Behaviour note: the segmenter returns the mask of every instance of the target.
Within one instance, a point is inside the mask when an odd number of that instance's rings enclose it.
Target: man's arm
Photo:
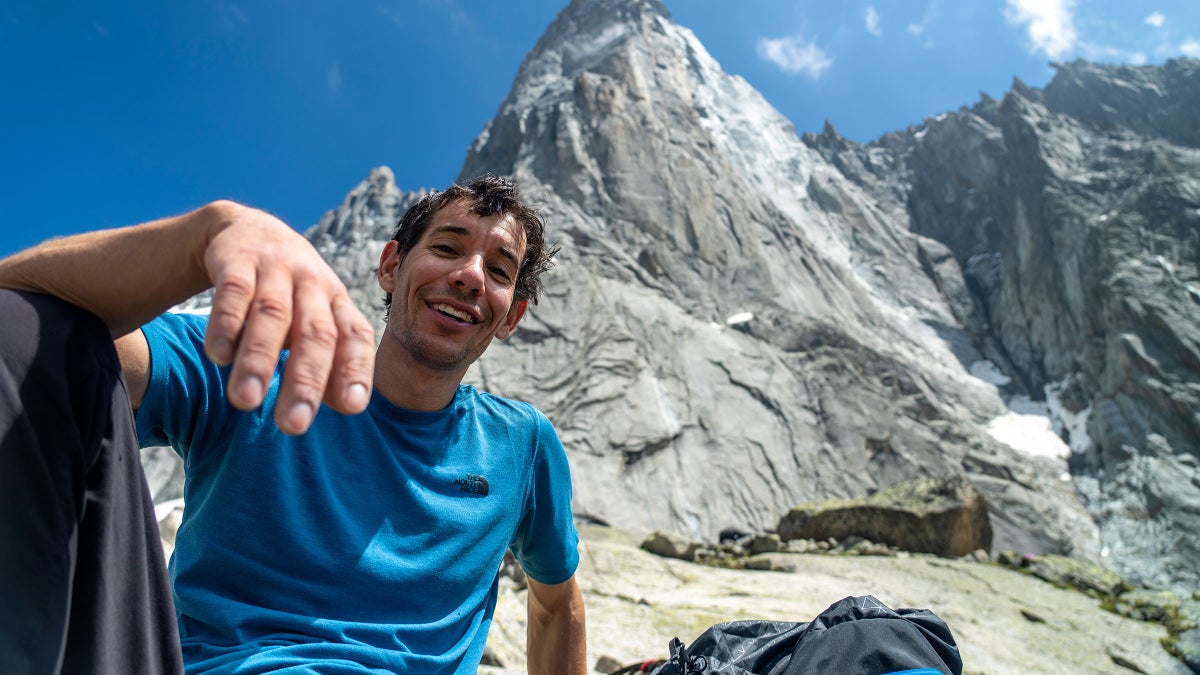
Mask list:
[[[238,408],[251,409],[260,405],[281,349],[292,350],[275,413],[276,423],[288,434],[306,431],[321,400],[339,412],[358,413],[367,405],[374,367],[374,336],[369,322],[356,310],[343,284],[303,237],[271,215],[232,202],[218,201],[186,214],[132,227],[90,233],[53,240],[0,261],[0,286],[54,295],[92,312],[107,324],[115,339],[133,334],[138,327],[174,305],[211,286],[216,289],[205,341],[206,354],[217,364],[233,364],[228,390],[229,401]],[[118,351],[133,389],[145,378],[149,360],[140,332],[118,342]]]
[[[586,661],[586,643],[585,610],[582,595],[574,576],[559,585],[545,585],[527,577],[528,588],[527,601],[529,618],[527,632],[527,654],[528,672],[532,675],[549,675],[554,674],[583,675],[587,672]]]

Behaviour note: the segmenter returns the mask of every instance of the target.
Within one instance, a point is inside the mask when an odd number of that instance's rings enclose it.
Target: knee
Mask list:
[[[64,368],[70,371],[88,370],[94,363],[105,369],[119,369],[111,336],[103,322],[93,314],[54,296],[0,288],[0,357],[10,370],[36,365],[55,369]]]

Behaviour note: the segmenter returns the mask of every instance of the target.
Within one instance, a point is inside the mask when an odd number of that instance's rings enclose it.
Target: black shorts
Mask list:
[[[0,673],[182,673],[182,665],[176,620],[152,503],[141,466],[130,403],[111,337],[102,321],[75,306],[47,296],[0,290]]]

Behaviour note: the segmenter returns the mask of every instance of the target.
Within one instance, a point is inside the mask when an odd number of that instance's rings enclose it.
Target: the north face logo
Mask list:
[[[486,497],[489,493],[489,484],[487,480],[484,476],[475,474],[467,474],[465,478],[455,479],[454,484],[459,486],[461,491],[477,495],[481,497]]]

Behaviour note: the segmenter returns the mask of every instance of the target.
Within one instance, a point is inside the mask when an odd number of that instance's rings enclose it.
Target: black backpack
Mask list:
[[[800,623],[757,620],[732,622],[711,626],[687,648],[676,638],[670,644],[671,657],[651,675],[810,675],[834,673],[852,673],[858,675],[886,675],[895,673],[961,675],[962,661],[950,630],[944,622],[929,610],[904,609],[893,610],[871,596],[845,598],[835,603],[810,622]]]

